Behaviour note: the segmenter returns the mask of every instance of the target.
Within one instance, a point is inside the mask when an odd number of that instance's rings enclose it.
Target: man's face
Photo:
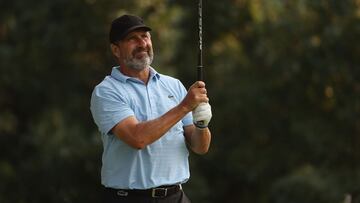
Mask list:
[[[125,64],[127,67],[138,70],[142,70],[151,65],[153,59],[153,51],[150,32],[144,31],[138,30],[140,31],[134,31],[128,34],[124,39],[117,43],[119,48],[119,52],[121,62]]]

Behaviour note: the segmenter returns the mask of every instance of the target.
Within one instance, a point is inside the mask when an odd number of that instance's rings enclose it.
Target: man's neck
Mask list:
[[[147,84],[150,76],[150,67],[147,67],[142,70],[138,70],[126,67],[127,66],[121,66],[120,64],[120,72],[127,76],[131,77],[136,78],[144,82],[144,84]]]

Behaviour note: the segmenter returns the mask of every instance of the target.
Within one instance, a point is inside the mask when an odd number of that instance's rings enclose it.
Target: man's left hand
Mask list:
[[[199,128],[204,128],[208,127],[208,125],[212,117],[212,113],[210,104],[208,103],[200,103],[192,112],[193,117],[193,121],[196,127]]]

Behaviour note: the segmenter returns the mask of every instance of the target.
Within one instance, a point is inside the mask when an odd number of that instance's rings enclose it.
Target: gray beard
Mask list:
[[[128,59],[124,59],[126,60],[124,61],[126,65],[126,66],[132,69],[138,70],[142,70],[150,66],[153,60],[153,56],[150,52],[149,54],[150,56],[145,57],[142,59],[137,59],[133,57]]]

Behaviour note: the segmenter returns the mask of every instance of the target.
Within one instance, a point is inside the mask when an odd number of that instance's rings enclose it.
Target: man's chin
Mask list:
[[[132,69],[140,71],[145,69],[151,65],[147,63],[131,63],[133,64],[128,64],[128,67],[132,68]]]
[[[129,67],[136,70],[143,70],[151,65],[151,58],[147,56],[148,57],[145,57],[140,59],[134,58],[126,63],[128,67]]]

